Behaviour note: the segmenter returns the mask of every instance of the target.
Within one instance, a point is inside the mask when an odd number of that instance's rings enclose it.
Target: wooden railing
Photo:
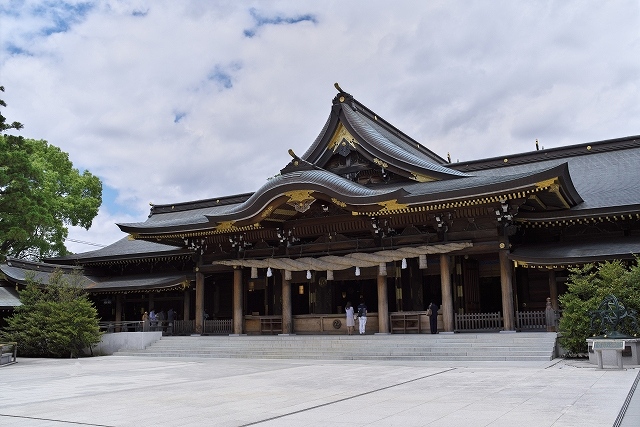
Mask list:
[[[6,343],[0,343],[0,366],[9,364],[16,363],[17,359],[17,342],[8,342]]]
[[[124,332],[139,332],[143,330],[143,321],[104,321],[99,323],[99,327],[101,332],[107,333]]]
[[[547,330],[547,322],[546,315],[545,311],[527,311],[525,312],[516,312],[516,328],[520,330]]]
[[[214,319],[210,320],[205,320],[204,325],[204,329],[203,333],[208,334],[218,334],[222,335],[227,334],[231,334],[232,330],[232,319]]]
[[[173,323],[173,335],[189,335],[195,332],[195,320],[175,320]]]
[[[261,316],[260,319],[260,334],[278,334],[282,333],[282,316]]]
[[[400,333],[404,334],[409,333],[421,333],[421,321],[420,316],[426,312],[398,312],[396,313],[390,313],[390,325],[391,333]]]
[[[455,314],[455,331],[494,330],[499,330],[503,329],[503,319],[500,312],[495,312],[493,313],[481,313],[459,314]]]

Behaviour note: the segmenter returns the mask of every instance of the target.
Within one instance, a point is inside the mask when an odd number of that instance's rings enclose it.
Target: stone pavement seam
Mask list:
[[[619,427],[621,424],[634,394],[638,384],[640,381],[640,372],[638,372],[635,380],[619,413],[612,427]]]
[[[22,416],[4,414],[0,414],[0,418],[3,417],[13,418],[20,419],[28,419],[42,421],[46,421],[58,423],[71,424],[86,426],[99,427],[114,427],[108,425],[79,422],[70,421],[66,420],[60,420],[45,418]]]
[[[331,405],[337,403],[357,398],[374,393],[384,390],[396,387],[413,382],[445,373],[458,369],[454,367],[434,373],[393,384],[387,386],[361,393],[344,398],[295,411],[289,413],[276,416],[253,422],[242,425],[238,427],[246,427],[256,425],[267,422],[304,412]]]

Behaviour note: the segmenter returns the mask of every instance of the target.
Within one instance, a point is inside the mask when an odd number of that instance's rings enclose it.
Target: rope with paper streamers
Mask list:
[[[317,258],[305,257],[295,259],[285,258],[277,258],[213,261],[213,264],[232,266],[260,268],[268,268],[292,271],[301,271],[312,270],[316,271],[329,270],[342,270],[354,267],[371,267],[390,262],[399,261],[406,258],[413,258],[421,255],[440,254],[459,250],[473,246],[472,242],[451,242],[453,243],[438,244],[415,247],[411,247],[380,251],[371,253],[353,253],[342,256],[322,256]]]

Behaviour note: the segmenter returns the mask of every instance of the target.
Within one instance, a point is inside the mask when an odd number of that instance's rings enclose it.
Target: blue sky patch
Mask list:
[[[212,81],[219,85],[220,89],[231,89],[233,86],[233,73],[241,69],[241,65],[238,63],[233,63],[227,66],[216,65],[212,71],[207,75],[207,80]]]
[[[175,112],[174,115],[174,123],[179,123],[187,114],[184,112]]]
[[[16,45],[11,43],[10,43],[6,45],[4,50],[10,54],[13,55],[26,55],[31,56],[31,54],[27,51]]]
[[[254,20],[255,24],[253,28],[245,29],[243,33],[245,36],[250,38],[255,36],[258,29],[263,26],[268,25],[283,25],[296,24],[302,22],[311,22],[315,24],[318,22],[315,16],[311,14],[296,15],[294,16],[277,15],[269,17],[262,15],[256,8],[251,8],[249,12]]]
[[[102,194],[102,206],[112,215],[116,216],[119,214],[124,214],[136,217],[135,216],[139,214],[135,209],[131,209],[126,206],[116,202],[120,191],[116,189],[107,185],[103,181]]]
[[[33,8],[30,12],[33,16],[42,17],[48,20],[49,24],[41,29],[41,34],[46,36],[57,33],[66,32],[74,24],[81,22],[85,17],[93,8],[94,4],[89,2],[73,4],[62,1],[46,1]]]

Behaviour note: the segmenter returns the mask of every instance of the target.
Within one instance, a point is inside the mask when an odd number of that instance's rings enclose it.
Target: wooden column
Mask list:
[[[185,289],[183,293],[184,294],[183,305],[183,320],[190,320],[190,305],[191,293],[191,289]]]
[[[504,331],[515,331],[515,319],[513,293],[513,275],[512,264],[508,258],[508,251],[503,249],[499,251],[501,281],[502,306],[504,323]]]
[[[234,269],[233,282],[233,328],[232,333],[239,335],[243,333],[243,297],[242,274],[242,269],[238,267]]]
[[[195,332],[200,335],[204,330],[204,274],[200,272],[196,272],[196,290],[195,313]]]
[[[283,269],[282,271],[282,334],[292,334],[293,332],[292,312],[291,289],[291,282],[285,279],[285,274]]]
[[[451,288],[451,278],[450,271],[451,265],[450,256],[447,254],[441,254],[440,257],[441,291],[442,295],[442,314],[443,328],[444,332],[454,332],[454,321],[453,298]]]
[[[549,288],[551,304],[552,308],[556,311],[559,309],[558,296],[557,283],[556,278],[556,274],[555,270],[551,269],[549,271]]]
[[[123,295],[121,294],[117,294],[115,300],[115,321],[117,322],[121,322],[122,320],[122,315],[123,301],[122,303]],[[120,326],[116,326],[116,332],[120,332],[121,330]]]
[[[387,285],[387,274],[382,275],[378,274],[377,279],[378,308],[378,321],[379,325],[378,329],[380,334],[386,334],[390,333],[389,322],[388,302]]]

